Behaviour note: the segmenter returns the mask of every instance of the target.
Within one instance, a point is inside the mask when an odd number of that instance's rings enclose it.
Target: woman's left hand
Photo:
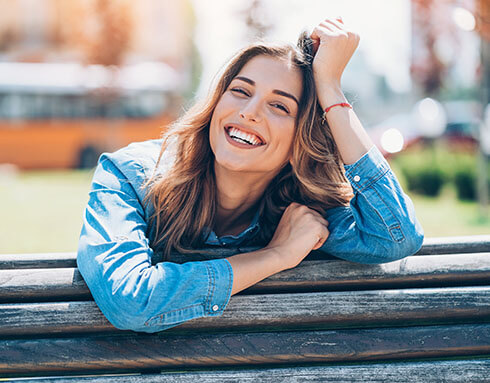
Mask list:
[[[358,46],[360,38],[359,35],[345,28],[341,18],[334,19],[332,18],[327,18],[316,27],[312,32],[311,37],[314,43],[314,52],[316,52],[313,62],[313,69],[317,89],[321,90],[325,86],[340,85],[341,77],[346,66]]]

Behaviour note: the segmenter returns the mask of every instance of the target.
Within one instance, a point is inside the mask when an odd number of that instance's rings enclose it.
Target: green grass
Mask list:
[[[81,227],[83,210],[88,200],[88,193],[93,172],[85,171],[45,171],[41,172],[8,173],[0,175],[0,253],[54,252],[75,251]]]
[[[0,253],[56,252],[75,251],[81,226],[84,207],[88,199],[88,194],[92,172],[86,171],[44,171],[46,172],[0,173]],[[473,202],[462,202],[455,199],[453,190],[447,187],[439,198],[433,198],[411,195],[416,207],[417,215],[424,228],[426,237],[435,236],[490,234],[490,219],[479,217],[477,204]]]
[[[454,190],[450,188],[445,188],[439,197],[434,198],[416,195],[410,195],[414,203],[417,217],[423,226],[426,237],[460,236],[467,235],[490,234],[490,218],[487,213],[486,219],[480,212],[477,203],[468,201],[457,201]]]

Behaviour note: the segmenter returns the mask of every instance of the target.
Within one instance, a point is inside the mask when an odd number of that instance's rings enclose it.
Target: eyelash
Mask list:
[[[289,114],[289,110],[284,106],[282,104],[274,103],[272,104],[270,104],[277,108]]]
[[[273,107],[285,112],[289,114],[289,110],[283,105],[278,103],[271,103],[271,104]],[[239,93],[244,95],[248,97],[249,96],[250,96],[248,92],[241,88],[235,88],[237,87],[229,89],[233,92]]]

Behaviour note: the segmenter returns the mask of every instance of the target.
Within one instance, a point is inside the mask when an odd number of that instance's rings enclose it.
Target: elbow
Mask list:
[[[384,262],[390,262],[402,259],[406,257],[414,254],[418,252],[422,246],[424,238],[424,233],[422,228],[419,222],[415,220],[415,223],[405,225],[402,229],[403,236],[401,241],[394,241],[390,242],[389,249],[387,249],[386,256],[387,260]]]
[[[143,303],[136,300],[120,291],[112,291],[108,288],[103,290],[93,290],[92,294],[97,305],[104,316],[112,326],[120,330],[129,330],[137,332],[153,332],[158,331],[148,326],[146,307]]]
[[[407,255],[412,255],[418,252],[421,248],[423,244],[424,238],[424,232],[422,227],[418,221],[417,221],[412,230],[410,241],[409,254]]]
[[[124,293],[124,288],[121,284],[118,289],[113,283],[110,283],[100,275],[100,269],[96,267],[83,256],[80,252],[77,257],[77,263],[78,269],[86,284],[89,289],[94,300],[101,312],[111,325],[120,330],[127,330],[148,332],[148,328],[145,324],[144,313],[144,303],[134,299],[129,295]]]
[[[142,319],[140,314],[134,308],[134,304],[124,304],[122,299],[114,299],[113,303],[103,309],[98,303],[98,305],[104,315],[111,325],[120,330],[129,330],[137,332],[151,332],[146,325],[146,321]],[[120,310],[122,306],[125,310]]]

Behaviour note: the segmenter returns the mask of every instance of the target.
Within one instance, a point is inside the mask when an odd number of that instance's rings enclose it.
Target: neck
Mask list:
[[[255,213],[259,201],[269,183],[276,174],[272,174],[264,177],[263,173],[234,172],[224,168],[215,163],[215,171],[217,190],[217,213],[214,230],[218,235],[237,234],[245,229],[251,222]]]

